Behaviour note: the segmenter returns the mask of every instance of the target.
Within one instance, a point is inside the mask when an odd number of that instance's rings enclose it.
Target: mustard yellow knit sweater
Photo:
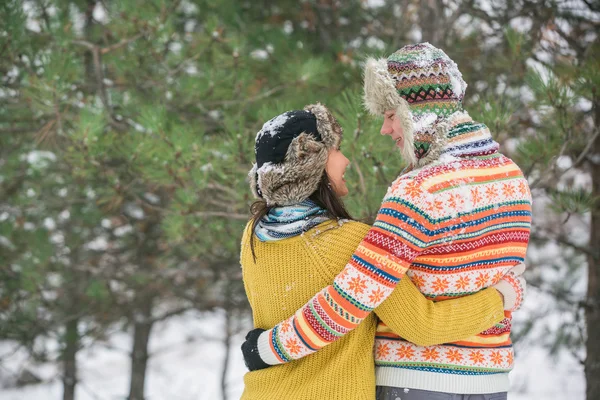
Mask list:
[[[501,297],[495,289],[491,288],[467,297],[435,303],[425,298],[409,279],[405,277],[390,296],[351,333],[314,354],[296,361],[248,373],[244,377],[245,388],[241,400],[306,400],[337,399],[350,400],[375,399],[375,381],[373,347],[378,317],[395,332],[403,338],[416,344],[425,346],[456,341],[476,334],[498,323],[504,315]],[[246,293],[252,309],[255,328],[270,329],[302,306],[321,288],[327,286],[344,267],[370,227],[359,222],[348,222],[341,225],[332,221],[320,224],[303,235],[274,242],[254,241],[257,259],[254,263],[250,247],[250,223],[245,229],[242,240],[241,262]]]

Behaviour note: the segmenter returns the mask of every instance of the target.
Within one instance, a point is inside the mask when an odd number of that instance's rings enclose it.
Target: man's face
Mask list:
[[[395,143],[399,149],[403,149],[404,145],[404,133],[400,123],[400,118],[396,116],[396,110],[389,110],[384,112],[384,121],[380,131],[381,135],[389,135]]]

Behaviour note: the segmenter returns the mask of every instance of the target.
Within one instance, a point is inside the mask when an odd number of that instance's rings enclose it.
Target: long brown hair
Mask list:
[[[329,178],[325,172],[324,172],[317,188],[313,194],[309,196],[309,199],[316,203],[320,207],[326,210],[326,215],[331,219],[337,220],[342,219],[347,219],[352,220],[353,218],[346,209],[342,200],[334,191]],[[270,206],[263,200],[257,200],[251,205],[250,210],[252,214],[251,236],[250,243],[251,250],[254,262],[256,262],[256,257],[254,245],[255,236],[254,231],[260,219],[267,215],[274,206]]]

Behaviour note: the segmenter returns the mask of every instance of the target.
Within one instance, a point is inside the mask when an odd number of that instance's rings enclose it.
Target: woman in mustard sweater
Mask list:
[[[241,259],[245,289],[252,309],[255,328],[268,329],[288,317],[290,312],[301,307],[321,288],[330,283],[342,270],[370,227],[352,220],[339,198],[349,193],[343,176],[349,161],[340,151],[342,129],[324,105],[308,105],[304,110],[289,111],[265,123],[257,135],[255,147],[256,163],[249,174],[252,190],[260,200],[252,205],[253,217],[243,233]],[[504,316],[502,297],[498,290],[490,288],[469,296],[437,303],[426,299],[409,279],[402,279],[390,297],[361,323],[353,332],[309,357],[277,366],[247,373],[244,378],[245,386],[242,400],[375,399],[375,381],[373,349],[378,318],[383,321],[376,335],[386,335],[386,331],[394,332],[409,341],[424,346],[457,341],[478,333],[501,321]],[[294,343],[286,343],[286,348],[294,350]],[[344,317],[334,322],[344,326]],[[261,366],[248,365],[252,371]],[[297,328],[283,325],[282,330]],[[356,287],[367,292],[369,287]]]

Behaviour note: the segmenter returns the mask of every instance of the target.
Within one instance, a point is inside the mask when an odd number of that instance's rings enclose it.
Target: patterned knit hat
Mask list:
[[[422,166],[438,158],[447,138],[448,124],[448,117],[454,113],[462,110],[462,101],[467,86],[456,64],[441,50],[427,43],[404,46],[386,59],[368,59],[364,70],[364,105],[371,114],[381,116],[386,110],[396,110],[396,115],[400,117],[406,143],[413,143],[415,148],[414,157],[410,153],[406,155],[410,164]]]
[[[306,106],[303,110],[288,111],[266,122],[256,136],[255,147],[256,162],[249,173],[250,186],[255,196],[264,199],[268,205],[284,206],[298,203],[306,199],[316,191],[323,175],[327,161],[329,150],[339,146],[342,136],[342,128],[326,107],[318,103]]]

